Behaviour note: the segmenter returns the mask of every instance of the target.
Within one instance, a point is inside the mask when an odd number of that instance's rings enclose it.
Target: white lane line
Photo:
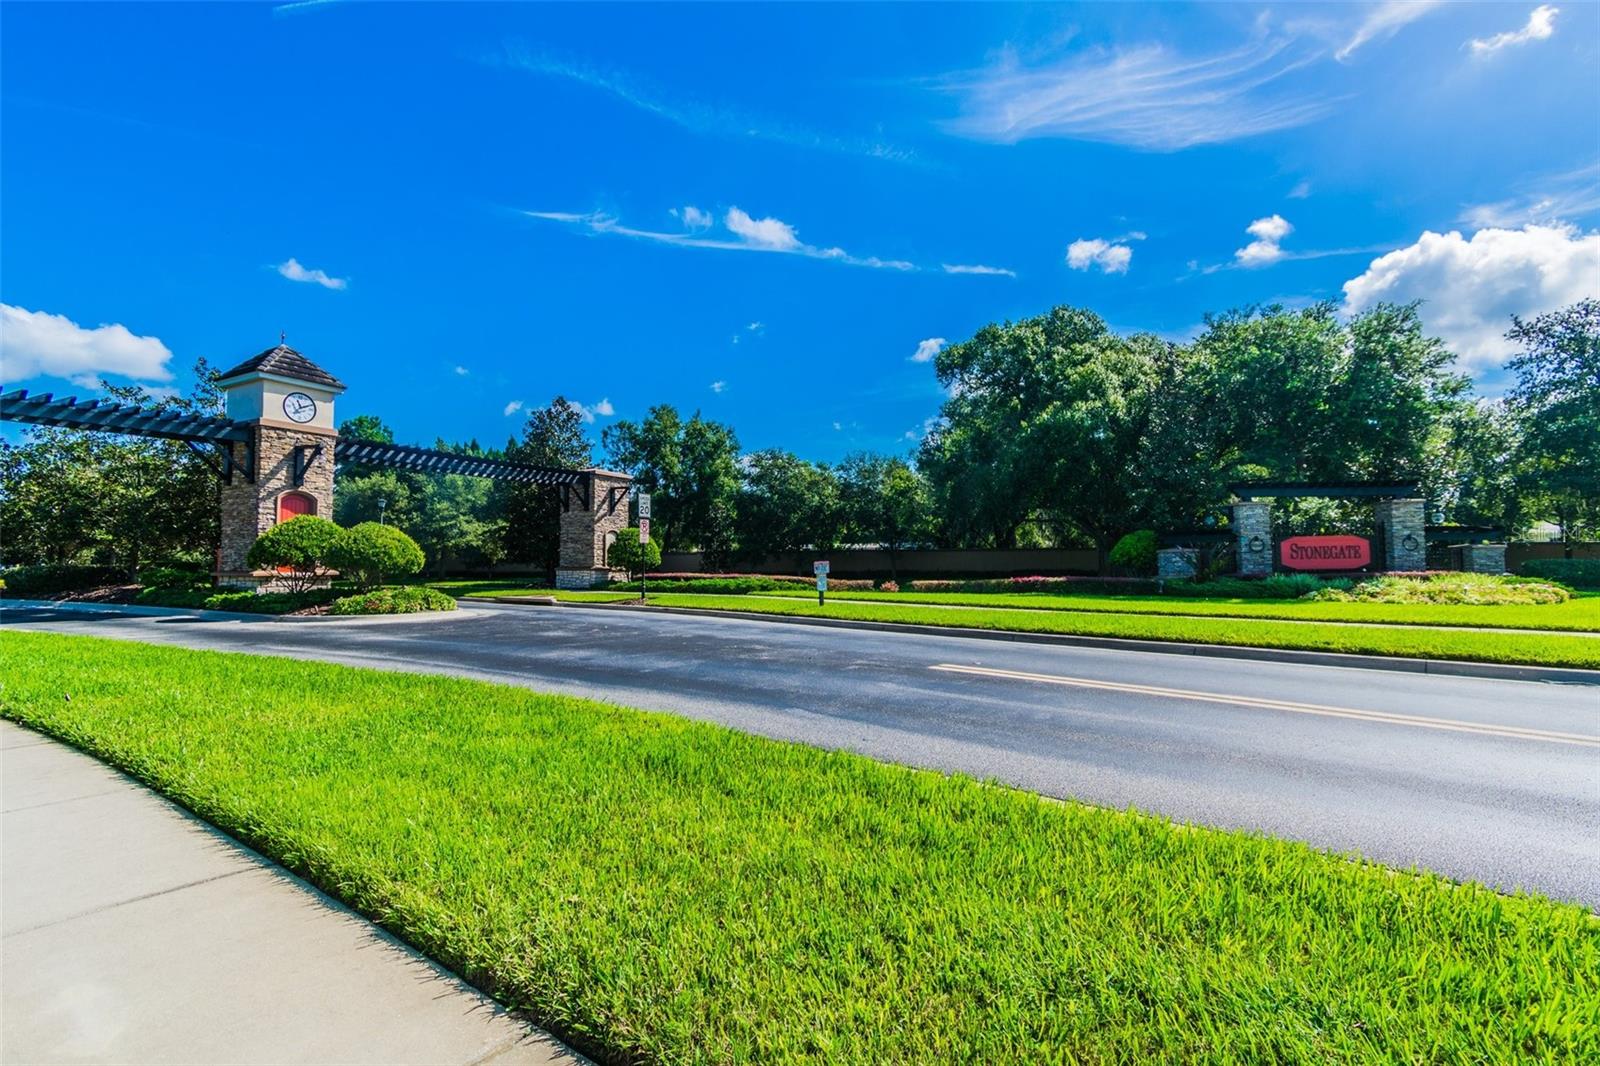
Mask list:
[[[1600,747],[1600,736],[1412,715],[1170,688],[946,663],[933,665],[929,669],[942,672],[1208,702],[1283,712],[1345,718],[1395,725],[1444,730],[1507,738],[1596,747]]]

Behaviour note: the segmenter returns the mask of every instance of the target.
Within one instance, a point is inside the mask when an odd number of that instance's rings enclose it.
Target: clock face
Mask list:
[[[283,410],[287,417],[297,423],[306,423],[311,421],[316,415],[317,410],[316,403],[313,398],[302,392],[294,392],[285,396],[283,400]]]

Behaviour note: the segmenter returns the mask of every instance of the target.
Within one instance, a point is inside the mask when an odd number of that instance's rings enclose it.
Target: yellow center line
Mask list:
[[[929,668],[941,672],[1015,680],[1224,704],[1283,712],[1353,719],[1395,725],[1434,729],[1508,738],[1600,747],[1600,736],[1430,717],[1245,696],[1213,693],[1154,686],[954,664],[936,664]]]

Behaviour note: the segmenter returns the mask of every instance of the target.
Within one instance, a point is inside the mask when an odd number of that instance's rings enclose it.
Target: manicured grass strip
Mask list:
[[[1107,613],[1196,616],[1471,627],[1514,628],[1600,632],[1600,595],[1585,594],[1561,604],[1495,606],[1324,602],[1284,600],[1211,599],[1198,597],[1073,595],[1049,593],[985,593],[829,591],[828,600],[933,605],[949,605]],[[815,591],[778,590],[760,595],[815,600]]]
[[[813,600],[758,596],[704,596],[684,594],[652,594],[648,600],[656,605],[771,614],[1027,632],[1101,636],[1220,645],[1262,647],[1600,669],[1600,639],[1565,634],[1482,632],[1466,630],[1303,624],[1258,620],[1058,611],[1053,612],[934,606],[832,599],[821,607]]]
[[[1250,835],[1195,829],[745,735],[704,723],[479,682],[13,631],[0,635],[5,664],[0,713],[53,733],[121,766],[349,902],[516,1007],[610,1061],[1065,1062],[1593,1061],[1600,1052],[1600,924],[1579,907],[1409,875]]]

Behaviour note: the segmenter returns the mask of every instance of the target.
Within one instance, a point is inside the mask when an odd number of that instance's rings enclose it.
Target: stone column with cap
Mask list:
[[[1270,501],[1264,500],[1243,500],[1233,502],[1231,527],[1235,537],[1237,572],[1240,576],[1261,577],[1270,575],[1273,569]]]
[[[339,380],[284,343],[240,363],[219,377],[229,419],[246,424],[250,444],[231,443],[235,470],[221,488],[221,532],[217,579],[219,585],[271,592],[281,579],[275,571],[255,571],[247,562],[248,551],[259,535],[279,522],[304,513],[332,519],[334,482],[334,448],[337,437],[333,400],[346,389]]]
[[[1374,505],[1375,521],[1380,530],[1383,550],[1382,568],[1387,571],[1421,571],[1426,569],[1425,518],[1425,500],[1413,499],[1381,499]]]
[[[610,547],[628,524],[631,477],[627,474],[595,468],[583,470],[587,484],[563,488],[563,510],[560,517],[560,537],[556,587],[564,589],[583,589],[626,578],[625,572],[609,565]]]

